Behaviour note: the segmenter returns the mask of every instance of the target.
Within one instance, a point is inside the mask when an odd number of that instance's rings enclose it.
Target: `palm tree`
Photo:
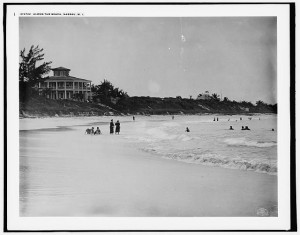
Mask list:
[[[256,106],[262,106],[266,105],[263,101],[259,100],[256,102]]]
[[[212,98],[218,101],[220,101],[219,95],[215,93],[213,93],[212,96]]]
[[[21,60],[19,64],[19,100],[24,101],[31,96],[38,95],[38,91],[34,88],[38,82],[42,81],[46,79],[45,75],[50,72],[50,64],[53,62],[45,62],[38,66],[37,63],[44,59],[43,49],[40,49],[38,45],[36,47],[32,45],[30,49],[26,55],[25,48],[20,51],[20,56]]]
[[[25,47],[24,49],[20,51],[21,62],[19,64],[19,82],[24,83],[28,83],[32,86],[34,85],[41,80],[42,80],[44,75],[50,72],[51,69],[49,65],[53,62],[45,62],[38,66],[37,67],[37,62],[43,60],[44,58],[43,49],[40,49],[39,46],[34,47],[33,44],[27,54],[25,54]]]

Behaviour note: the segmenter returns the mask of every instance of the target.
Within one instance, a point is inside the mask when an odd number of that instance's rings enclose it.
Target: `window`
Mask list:
[[[73,88],[73,83],[71,82],[67,82],[66,85],[67,88]]]
[[[49,85],[50,88],[56,88],[56,83],[54,82],[50,82]]]
[[[68,72],[66,71],[54,71],[54,76],[68,76]]]
[[[58,88],[64,88],[64,82],[58,82]]]

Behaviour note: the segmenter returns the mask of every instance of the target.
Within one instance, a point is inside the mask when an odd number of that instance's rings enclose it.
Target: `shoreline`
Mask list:
[[[269,115],[277,115],[277,113],[267,113],[269,112],[263,113],[225,113],[220,112],[216,113],[188,113],[168,114],[169,113],[163,114],[117,114],[97,115],[48,115],[30,115],[28,114],[19,116],[19,119],[35,119],[56,118],[67,118],[88,117],[116,117],[123,116],[121,117],[140,116],[183,116],[187,115],[194,116],[206,116],[211,115],[222,116],[228,116],[241,115],[248,116]]]

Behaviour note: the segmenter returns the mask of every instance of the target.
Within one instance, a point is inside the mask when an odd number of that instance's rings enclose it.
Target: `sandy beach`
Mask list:
[[[121,123],[121,135],[108,135],[108,125],[109,117],[102,117],[94,126],[99,125],[104,134],[98,136],[84,135],[84,131],[91,123],[90,119],[27,119],[20,120],[20,216],[117,216],[140,217],[155,216],[159,217],[226,216],[277,216],[277,176],[263,173],[189,163],[162,158],[152,153],[141,151],[135,144],[124,137],[124,133],[131,128],[133,124],[128,117],[120,117]],[[57,128],[57,123],[68,124],[63,128]]]

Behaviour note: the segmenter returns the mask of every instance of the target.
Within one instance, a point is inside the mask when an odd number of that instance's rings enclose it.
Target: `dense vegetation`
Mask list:
[[[19,113],[19,117],[35,117],[58,116],[75,116],[104,115],[108,115],[119,114],[121,113],[105,105],[101,105],[93,103],[89,103],[71,100],[53,100],[40,96],[34,96],[24,102],[20,102]]]
[[[105,79],[104,80],[101,84],[97,85],[92,85],[92,87],[91,89],[94,94],[93,96],[93,100],[95,101],[100,100],[104,103],[108,103],[108,105],[111,101],[111,97],[114,98],[118,98],[120,99],[129,97],[127,93],[117,87],[116,87],[109,81]]]
[[[170,98],[141,97],[132,97],[120,100],[114,108],[121,111],[125,113],[155,114],[190,114],[213,113],[222,113],[226,114],[245,113],[276,113],[277,105],[269,105],[264,103],[260,101],[255,105],[249,102],[221,101],[217,99],[203,100],[185,99],[168,97]]]
[[[174,114],[195,114],[214,113],[231,114],[254,113],[277,113],[277,105],[269,105],[259,101],[255,105],[249,102],[221,101],[212,99],[210,100],[195,100],[191,99],[169,98],[143,97],[128,97],[120,99],[116,104],[105,105],[100,102],[94,102],[90,103],[71,100],[51,100],[41,96],[36,96],[29,99],[24,102],[20,102],[20,117],[39,116],[53,116],[57,115],[61,116],[72,115],[86,115],[116,115],[139,114],[147,115]]]

